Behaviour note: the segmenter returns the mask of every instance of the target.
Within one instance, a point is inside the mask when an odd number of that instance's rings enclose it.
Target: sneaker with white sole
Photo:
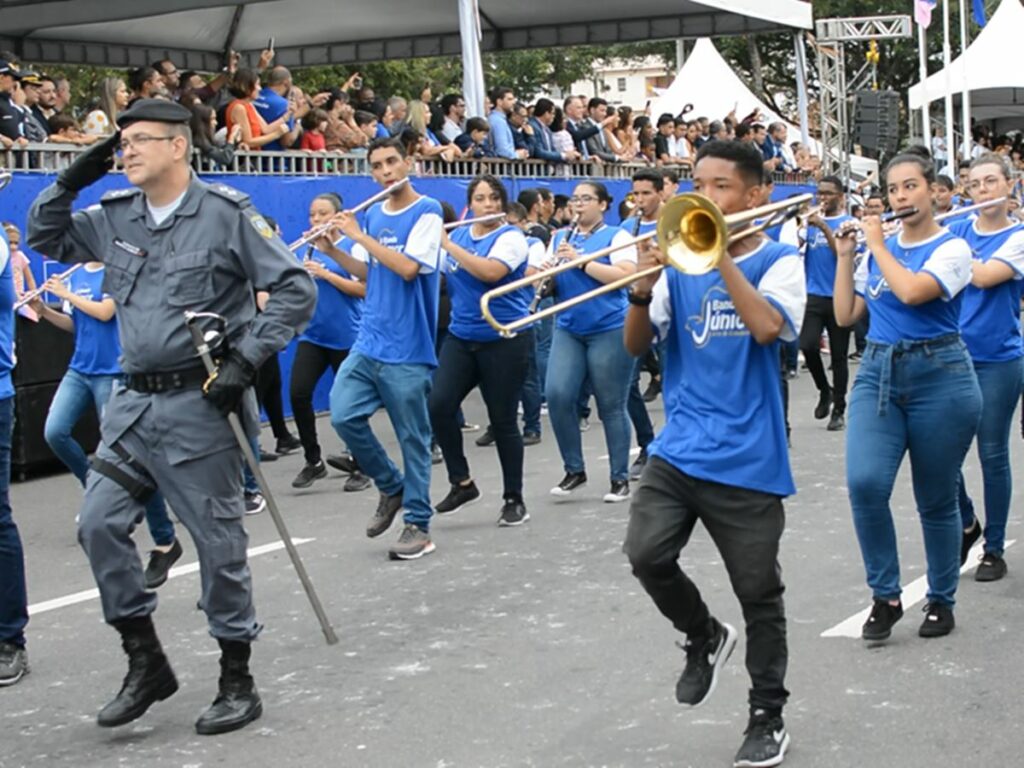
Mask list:
[[[568,497],[576,490],[586,484],[587,477],[585,472],[567,472],[562,481],[550,491],[551,495],[559,497]]]
[[[389,550],[389,558],[393,560],[406,560],[417,559],[427,554],[434,552],[436,548],[431,539],[429,533],[412,524],[405,524],[396,543]]]
[[[502,507],[498,523],[499,527],[513,527],[521,525],[531,518],[521,498],[506,498]]]
[[[617,503],[627,501],[630,497],[630,491],[629,482],[625,480],[612,481],[610,491],[604,495],[603,500],[607,503]]]
[[[450,514],[455,512],[462,507],[478,500],[481,494],[474,482],[471,480],[467,486],[460,483],[452,484],[449,492],[445,498],[435,506],[435,510],[440,515]]]
[[[244,494],[245,510],[245,515],[255,515],[261,513],[267,509],[267,502],[262,494],[258,492],[251,493],[247,492]]]
[[[729,658],[735,647],[738,639],[737,631],[729,624],[719,622],[712,617],[714,631],[710,637],[690,637],[681,646],[686,653],[687,660],[676,686],[676,697],[678,702],[695,708],[701,706],[715,690],[721,669]]]
[[[739,750],[734,761],[734,768],[769,768],[782,764],[787,749],[790,744],[790,738],[780,712],[772,713],[764,709],[754,709],[750,715],[744,741]]]

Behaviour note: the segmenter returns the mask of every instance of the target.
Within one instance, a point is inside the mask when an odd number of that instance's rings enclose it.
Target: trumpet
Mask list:
[[[397,182],[373,195],[351,209],[347,209],[349,213],[357,213],[388,197],[408,183],[409,179],[405,178]],[[329,222],[315,228],[300,238],[288,245],[288,249],[293,252],[297,252],[302,246],[312,243],[330,231],[334,227],[333,223]]]
[[[633,238],[629,242],[599,250],[562,263],[550,269],[492,289],[481,296],[481,311],[484,319],[502,336],[508,338],[524,327],[601,295],[621,289],[639,280],[660,273],[667,265],[685,274],[696,275],[704,274],[715,268],[726,255],[730,245],[783,222],[799,213],[813,199],[813,195],[806,194],[739,213],[726,215],[708,198],[696,193],[686,193],[673,198],[663,206],[658,218],[656,230]],[[524,317],[508,323],[502,323],[495,318],[488,305],[493,299],[554,278],[559,273],[578,268],[618,250],[655,239],[668,261],[613,281],[540,311],[532,311]]]
[[[46,284],[49,279],[42,285],[31,291],[21,296],[13,305],[13,310],[18,310],[46,292]],[[80,268],[84,266],[84,262],[80,262],[73,265],[73,266],[56,276],[56,279],[63,281]]]
[[[507,213],[498,213],[475,218],[465,219],[448,223],[443,226],[444,231],[450,231],[460,227],[480,223],[484,223],[506,219]]]

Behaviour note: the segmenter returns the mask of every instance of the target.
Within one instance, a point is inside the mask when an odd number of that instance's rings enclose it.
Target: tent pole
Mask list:
[[[807,89],[806,84],[806,53],[801,32],[794,32],[793,36],[795,55],[798,104],[802,143],[809,146],[810,138]]]
[[[943,63],[945,79],[945,128],[948,159],[951,177],[956,177],[959,160],[959,147],[955,141],[955,134],[951,69],[950,20],[950,0],[943,0],[943,28],[944,32],[943,47]]]
[[[962,112],[962,125],[964,149],[964,157],[969,162],[972,155],[972,137],[971,114],[970,91],[968,85],[967,60],[966,52],[968,48],[967,15],[965,5],[965,0],[960,0],[959,4],[962,71],[963,84],[961,108]]]
[[[477,0],[459,0],[459,23],[462,52],[463,78],[463,96],[466,103],[466,117],[487,117],[484,77],[482,69],[482,58],[480,46],[482,37]]]
[[[923,102],[921,107],[922,135],[924,145],[931,150],[930,101],[925,83],[928,77],[927,58],[927,43],[925,27],[918,23],[919,64],[920,68],[920,79],[923,96]]]

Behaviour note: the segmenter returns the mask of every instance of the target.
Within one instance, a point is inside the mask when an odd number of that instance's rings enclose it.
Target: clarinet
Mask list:
[[[534,296],[529,307],[529,314],[536,312],[541,301],[548,296],[553,294],[555,282],[553,276],[546,278],[540,282],[535,290]],[[571,220],[568,232],[563,242],[570,242],[576,235],[578,228],[578,215]]]

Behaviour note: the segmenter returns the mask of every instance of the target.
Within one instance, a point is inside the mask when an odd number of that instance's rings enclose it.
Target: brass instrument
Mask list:
[[[643,278],[659,273],[667,266],[690,275],[704,274],[715,268],[726,255],[729,245],[776,225],[798,214],[814,197],[809,193],[739,213],[726,215],[708,198],[696,193],[686,193],[675,197],[663,205],[658,218],[656,231],[633,238],[627,243],[602,249],[559,264],[550,269],[492,289],[481,296],[481,309],[484,319],[503,337],[512,337],[520,329],[598,296],[621,289]],[[492,299],[553,278],[559,273],[579,268],[612,252],[655,239],[667,262],[623,277],[540,311],[532,311],[523,318],[503,324],[494,317],[488,305]]]
[[[405,178],[378,192],[351,209],[345,209],[350,213],[357,213],[390,196],[403,187],[410,180]],[[288,245],[288,249],[293,252],[297,252],[302,246],[314,242],[333,228],[333,223],[329,222],[310,231],[295,241]]]
[[[29,303],[47,291],[46,285],[52,277],[46,280],[42,285],[31,291],[22,295],[13,305],[13,310],[16,311]],[[56,276],[56,279],[63,281],[80,268],[84,266],[85,262],[81,262],[74,265]]]

